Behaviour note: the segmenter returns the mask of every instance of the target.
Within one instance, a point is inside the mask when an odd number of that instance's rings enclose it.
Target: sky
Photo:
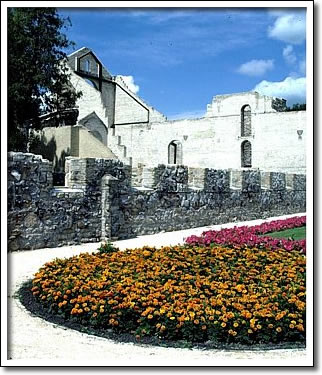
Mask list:
[[[306,14],[304,8],[193,8],[187,9],[144,8],[57,8],[61,16],[70,18],[72,26],[62,31],[77,44],[68,53],[83,47],[91,48],[112,75],[122,75],[132,91],[136,93],[147,103],[171,119],[201,117],[205,114],[207,105],[215,95],[229,94],[254,90],[264,95],[286,98],[288,106],[306,102]]]

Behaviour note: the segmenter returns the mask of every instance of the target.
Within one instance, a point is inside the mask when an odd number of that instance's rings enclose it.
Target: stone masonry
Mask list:
[[[84,158],[66,157],[66,187],[54,187],[52,181],[52,164],[38,155],[9,152],[8,157],[8,247],[10,251],[34,249],[109,240],[130,238],[135,236],[229,222],[277,216],[305,211],[306,201],[305,175],[264,172],[257,169],[243,170],[226,170],[191,168],[181,165],[160,165],[155,168],[141,168],[137,170],[136,187],[131,184],[132,168],[115,159]]]
[[[306,111],[285,112],[286,100],[262,95],[256,92],[246,92],[214,96],[206,108],[201,118],[168,120],[164,115],[146,103],[136,94],[131,92],[119,75],[112,76],[90,49],[84,47],[68,56],[68,62],[71,73],[71,81],[74,87],[83,92],[83,96],[77,102],[79,109],[79,123],[86,127],[123,162],[137,168],[141,165],[148,167],[156,167],[160,164],[183,164],[189,167],[223,169],[257,168],[263,171],[306,174],[306,139],[307,129]],[[107,156],[94,154],[85,156],[100,157]],[[90,151],[91,145],[83,146]],[[90,69],[86,70],[86,63]]]

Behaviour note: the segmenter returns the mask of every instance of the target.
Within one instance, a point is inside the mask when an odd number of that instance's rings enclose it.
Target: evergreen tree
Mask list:
[[[70,83],[70,77],[66,63],[68,55],[62,50],[74,44],[62,33],[61,29],[70,26],[70,20],[60,17],[55,8],[8,8],[8,149],[14,151],[26,151],[27,147],[29,128],[36,129],[40,126],[38,116],[44,113],[74,106],[77,99],[82,94],[73,89]]]
[[[306,105],[305,103],[299,104],[301,103],[296,103],[295,105],[294,103],[292,107],[288,107],[287,106],[286,111],[301,111],[306,110]]]

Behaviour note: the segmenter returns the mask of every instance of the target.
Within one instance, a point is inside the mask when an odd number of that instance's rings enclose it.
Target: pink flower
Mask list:
[[[192,235],[184,241],[188,244],[201,245],[205,244],[208,245],[212,243],[221,244],[228,246],[235,247],[239,245],[244,246],[265,246],[271,248],[271,249],[282,248],[288,251],[294,250],[298,250],[304,253],[306,252],[306,240],[293,241],[282,239],[275,239],[268,236],[259,237],[259,235],[275,231],[278,231],[302,226],[306,224],[306,216],[296,217],[283,220],[277,220],[250,227],[244,226],[238,227],[234,227],[230,229],[224,229],[217,231],[208,231],[204,232],[199,236]]]

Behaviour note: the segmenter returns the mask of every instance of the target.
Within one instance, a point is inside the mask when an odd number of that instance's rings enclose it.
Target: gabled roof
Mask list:
[[[87,47],[83,47],[75,51],[67,56],[70,67],[75,71],[74,57],[80,59],[87,56],[88,54],[92,55],[96,62],[101,65],[103,77],[110,79],[112,76],[111,74],[104,65],[101,61],[91,49]]]
[[[85,124],[89,119],[94,117],[98,119],[100,122],[101,123],[103,124],[106,129],[108,127],[105,124],[97,114],[94,110],[93,112],[90,113],[78,121],[79,124]]]

